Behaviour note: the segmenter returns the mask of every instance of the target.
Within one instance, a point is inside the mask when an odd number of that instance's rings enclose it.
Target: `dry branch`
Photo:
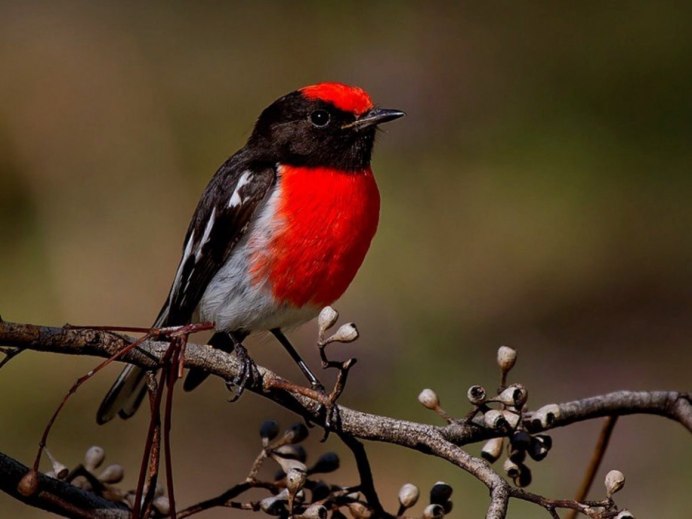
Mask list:
[[[490,430],[471,423],[454,423],[444,426],[434,426],[365,413],[338,405],[338,423],[326,425],[342,437],[391,443],[442,458],[470,473],[490,490],[491,500],[486,518],[505,518],[509,497],[531,500],[531,494],[516,490],[485,461],[467,454],[460,446],[501,435],[499,431]],[[617,416],[638,413],[659,415],[677,421],[692,432],[692,408],[689,395],[673,391],[619,391],[556,405],[556,417],[548,424],[541,425],[529,412],[523,420],[529,431],[536,432],[604,416]],[[0,345],[31,350],[68,354],[110,357],[127,345],[132,339],[119,334],[101,330],[64,327],[60,328],[0,322]],[[288,388],[295,386],[266,368],[258,367],[260,378],[250,381],[246,389],[265,397],[299,414],[307,420],[325,426],[324,406],[312,399]],[[234,356],[204,345],[188,344],[185,350],[185,366],[204,369],[225,380],[236,379],[244,367]],[[121,360],[149,368],[158,367],[169,346],[167,342],[147,341],[123,356]],[[13,480],[15,487],[19,468],[12,471],[2,470],[0,477],[3,490],[10,492]],[[84,499],[83,493],[70,491],[50,481],[52,486],[63,500]],[[41,502],[29,503],[41,507]],[[78,517],[74,514],[63,514]]]

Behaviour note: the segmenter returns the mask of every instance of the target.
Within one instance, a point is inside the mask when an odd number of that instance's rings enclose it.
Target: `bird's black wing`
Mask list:
[[[228,259],[236,245],[246,233],[251,222],[252,216],[267,198],[271,187],[276,182],[276,171],[273,165],[254,165],[247,161],[240,152],[229,159],[221,166],[207,186],[198,204],[185,237],[182,256],[168,297],[156,321],[156,326],[175,326],[189,323],[198,304],[212,278]]]
[[[276,179],[276,166],[249,161],[241,151],[224,163],[212,178],[198,204],[185,237],[182,256],[168,297],[156,321],[155,327],[172,326],[188,324],[210,281],[227,260],[238,243],[247,232],[253,216],[261,207],[266,200]],[[102,402],[97,413],[97,422],[102,425],[118,414],[123,418],[128,418],[134,414],[146,395],[145,369],[130,364],[122,372]]]

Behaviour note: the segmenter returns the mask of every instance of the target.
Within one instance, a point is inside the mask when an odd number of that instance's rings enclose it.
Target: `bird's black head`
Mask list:
[[[375,108],[366,92],[359,88],[337,83],[321,83],[295,91],[275,101],[261,113],[247,146],[256,160],[297,166],[320,167],[331,167],[347,171],[359,171],[369,166],[377,125],[404,116],[404,111]]]

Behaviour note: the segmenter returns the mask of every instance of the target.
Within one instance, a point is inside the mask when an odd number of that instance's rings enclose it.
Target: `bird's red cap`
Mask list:
[[[313,100],[321,100],[332,104],[337,108],[341,110],[353,113],[359,116],[373,108],[373,104],[369,95],[361,88],[336,82],[325,82],[304,87],[299,91],[307,98]]]

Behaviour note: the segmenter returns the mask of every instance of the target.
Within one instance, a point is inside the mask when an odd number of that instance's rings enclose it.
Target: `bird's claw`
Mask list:
[[[248,384],[259,378],[259,372],[255,363],[248,354],[246,348],[241,344],[236,344],[233,351],[242,365],[240,372],[237,376],[230,380],[225,381],[227,388],[234,394],[229,401],[234,402],[238,400],[242,395]]]

